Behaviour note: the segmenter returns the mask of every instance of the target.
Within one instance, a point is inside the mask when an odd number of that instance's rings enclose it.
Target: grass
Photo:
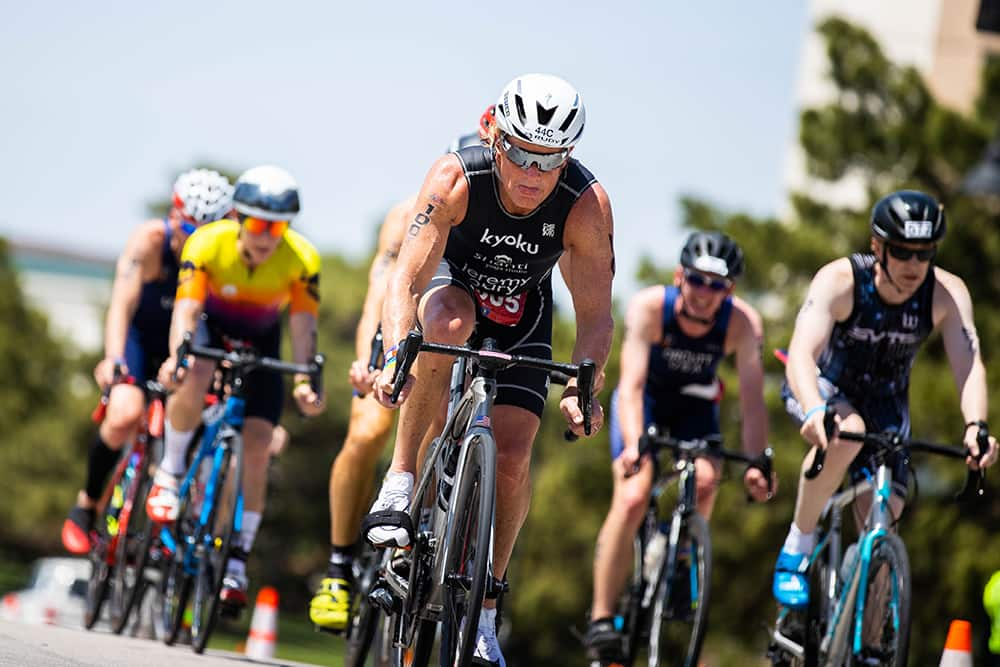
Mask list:
[[[315,630],[313,625],[308,619],[305,610],[279,610],[278,621],[278,635],[275,656],[280,659],[324,665],[341,665],[343,661],[344,638]],[[209,647],[215,649],[242,652],[248,634],[251,616],[251,609],[244,613],[239,622],[220,624],[210,639]]]

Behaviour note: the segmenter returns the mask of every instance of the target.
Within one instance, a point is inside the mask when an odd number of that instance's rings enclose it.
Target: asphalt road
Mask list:
[[[101,632],[93,632],[42,625],[30,625],[0,621],[0,666],[33,667],[112,667],[137,665],[143,667],[231,667],[264,664],[262,665],[302,666],[306,663],[277,660],[267,661],[253,661],[240,654],[208,650],[202,655],[195,655],[189,646],[168,647],[161,642],[114,635]]]

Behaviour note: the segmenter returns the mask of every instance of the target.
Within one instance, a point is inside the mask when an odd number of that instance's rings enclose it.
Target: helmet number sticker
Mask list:
[[[904,236],[908,239],[924,239],[931,238],[933,223],[930,221],[906,221],[904,228]]]

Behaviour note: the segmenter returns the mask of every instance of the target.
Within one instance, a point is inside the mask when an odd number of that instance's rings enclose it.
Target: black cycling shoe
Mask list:
[[[587,658],[591,667],[606,667],[613,664],[619,664],[624,662],[622,637],[615,627],[614,620],[610,618],[603,618],[591,621],[584,639],[586,650]]]

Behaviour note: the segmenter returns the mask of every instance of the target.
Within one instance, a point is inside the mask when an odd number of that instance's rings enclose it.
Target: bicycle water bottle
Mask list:
[[[662,562],[668,540],[667,536],[662,529],[655,529],[646,546],[643,561],[643,575],[646,581],[650,582],[654,581]]]
[[[842,586],[846,584],[856,566],[858,558],[858,543],[852,543],[846,549],[839,573],[839,585]]]

